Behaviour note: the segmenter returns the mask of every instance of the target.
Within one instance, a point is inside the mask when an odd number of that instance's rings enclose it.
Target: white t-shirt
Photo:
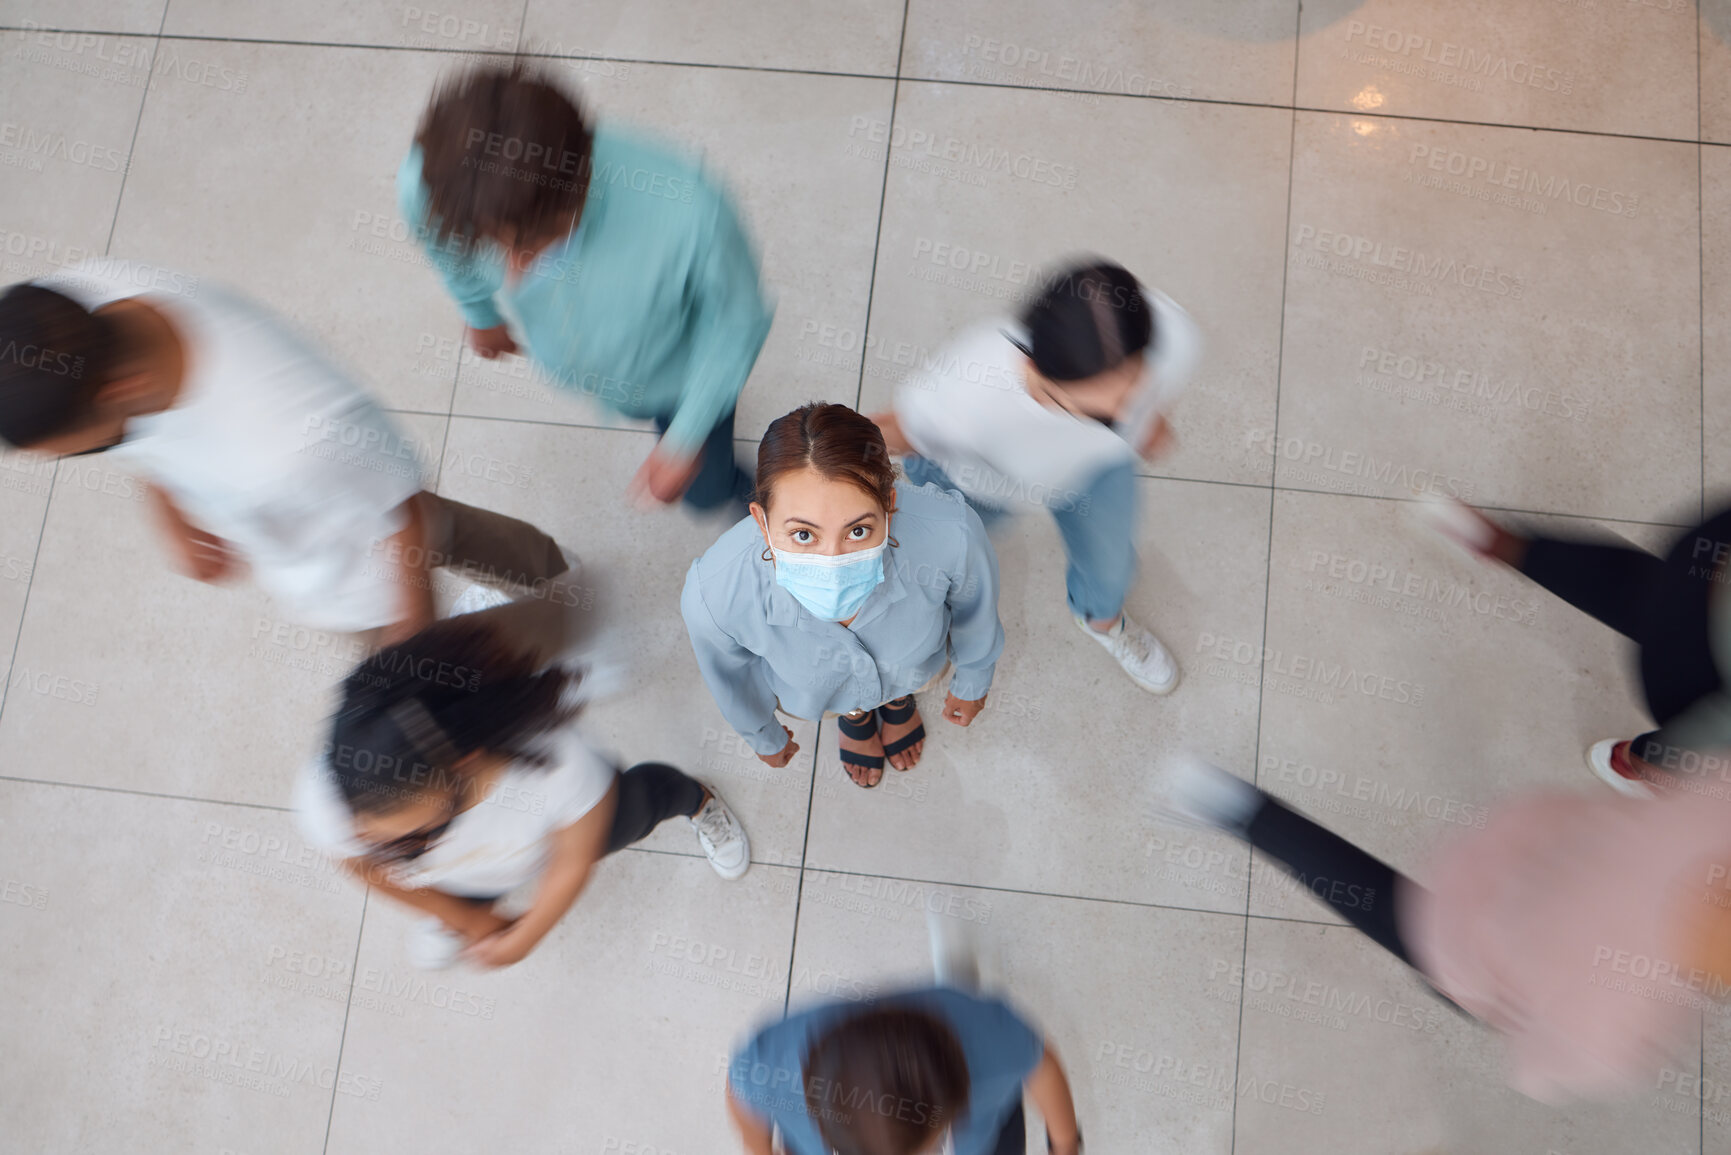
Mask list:
[[[318,628],[359,631],[387,624],[400,616],[401,589],[394,581],[394,559],[379,544],[404,526],[398,507],[423,487],[416,443],[403,437],[360,386],[265,308],[206,282],[127,261],[93,260],[37,282],[90,308],[138,296],[165,315],[187,344],[186,376],[181,394],[169,410],[128,420],[126,440],[112,451],[165,491],[193,525],[235,545],[259,583],[295,620]],[[140,291],[140,285],[192,284],[187,292]]]
[[[1003,318],[980,323],[961,333],[938,352],[929,368],[912,375],[897,391],[893,405],[903,434],[919,455],[941,468],[967,497],[989,506],[1012,509],[1027,504],[1063,507],[1110,466],[1137,460],[1140,441],[1193,375],[1202,347],[1198,328],[1188,314],[1160,292],[1143,290],[1154,317],[1154,343],[1146,350],[1144,375],[1128,398],[1123,419],[1113,426],[1044,405],[1026,392],[1023,376],[1024,356],[1010,338],[1025,342],[1025,334],[1016,320]]]
[[[578,821],[601,801],[615,781],[616,769],[585,743],[574,722],[546,734],[542,744],[551,761],[541,768],[521,761],[508,766],[482,800],[454,817],[444,834],[417,858],[393,867],[392,880],[407,889],[432,888],[463,896],[496,898],[538,877],[550,860],[549,837]],[[370,847],[355,835],[352,815],[321,755],[303,764],[297,776],[293,803],[299,828],[308,843],[334,858],[364,857]]]

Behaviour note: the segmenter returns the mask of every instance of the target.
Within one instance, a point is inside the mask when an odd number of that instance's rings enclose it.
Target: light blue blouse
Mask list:
[[[773,561],[764,560],[764,538],[750,516],[729,529],[689,570],[680,604],[700,669],[726,720],[761,754],[776,754],[787,744],[775,707],[802,719],[873,708],[921,687],[940,671],[947,657],[955,666],[949,692],[963,700],[977,700],[987,694],[1005,637],[997,612],[998,574],[994,550],[977,515],[955,491],[899,483],[889,531],[899,544],[884,551],[885,576],[848,627],[816,618],[775,581]]]

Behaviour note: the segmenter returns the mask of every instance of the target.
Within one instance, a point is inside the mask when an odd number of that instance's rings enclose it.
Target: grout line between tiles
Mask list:
[[[867,361],[864,350],[868,347],[884,222],[887,205],[887,186],[892,163],[895,120],[899,109],[899,96],[902,55],[905,49],[906,27],[909,0],[904,0],[902,36],[898,48],[896,76],[892,85],[891,104],[886,137],[884,165],[880,188],[880,199],[874,235],[874,245],[868,283],[868,295],[861,344],[862,354],[853,407],[857,410],[861,402]]]
[[[1279,447],[1280,392],[1284,363],[1284,347],[1287,293],[1290,282],[1290,246],[1283,246],[1282,290],[1280,306],[1271,438],[1274,446]],[[1267,646],[1272,583],[1274,522],[1279,458],[1278,451],[1270,462],[1270,487],[1265,558],[1264,601],[1261,628],[1262,645]],[[1296,134],[1297,114],[1294,110],[1289,126],[1288,165],[1288,184],[1283,236],[1291,235],[1292,202],[1296,176]],[[1257,710],[1253,743],[1252,783],[1259,778],[1263,712],[1266,695],[1265,673],[1260,666],[1257,672]],[[1250,932],[1250,916],[1253,905],[1255,849],[1251,847],[1246,873],[1244,937],[1241,955],[1241,973],[1248,973],[1248,952]],[[1234,1048],[1234,1089],[1241,1084],[1243,1037],[1247,992],[1241,988]],[[1296,105],[1300,53],[1296,47],[1302,28],[1302,4],[1301,0],[1295,13],[1295,49],[1293,65],[1293,98]],[[1236,1153],[1239,1096],[1235,1093],[1232,1098],[1230,1152]]]
[[[1323,490],[1274,482],[1264,483],[1211,478],[1139,473],[1136,480],[1189,484],[1345,498],[1358,500],[1415,503],[1419,498],[1398,495],[1366,494]],[[1499,506],[1486,503],[1474,506],[1480,510],[1524,516],[1554,517],[1642,527],[1688,529],[1699,523],[1694,521],[1669,521],[1510,506]],[[557,422],[515,417],[471,414],[444,414],[434,411],[387,408],[386,413],[440,417],[449,416],[452,420],[485,421],[521,425],[535,425],[557,430],[581,430],[639,435],[649,435],[651,430],[572,422]],[[735,445],[755,445],[760,438],[735,436]]]
[[[86,790],[208,805],[229,806],[287,814],[292,812],[292,807],[145,790],[133,788],[108,786],[95,784],[49,780],[15,775],[0,774],[0,781],[71,789]]]
[[[0,720],[3,720],[4,709],[10,698],[11,673],[14,666],[45,539],[47,522],[59,469],[59,460],[55,459],[48,479],[49,483],[32,558],[31,568],[6,664],[6,681],[0,688]],[[147,83],[140,93],[140,103],[128,149],[126,166],[122,172],[121,184],[116,194],[113,214],[103,252],[105,257],[111,252],[113,238],[136,145],[149,88]],[[160,45],[161,31],[166,21],[169,0],[166,0],[154,43]]]
[[[1700,518],[1704,523],[1706,499],[1705,372],[1705,238],[1704,149],[1697,143],[1698,227],[1698,323],[1700,386]],[[1697,76],[1697,142],[1702,136],[1702,85],[1701,64],[1702,48],[1701,23],[1704,18],[1698,7],[1696,68]],[[1705,1084],[1706,1069],[1705,1056],[1706,1017],[1699,1020],[1698,1074]],[[1698,1096],[1698,1116],[1697,1153],[1705,1154],[1705,1096]]]
[[[357,927],[353,960],[349,969],[350,978],[348,996],[345,1000],[343,1021],[339,1039],[339,1045],[334,1067],[337,1074],[333,1079],[330,1104],[321,1152],[328,1154],[331,1131],[334,1121],[334,1108],[339,1080],[342,1069],[342,1057],[346,1042],[346,1032],[353,1006],[354,986],[358,973],[358,964],[364,932],[365,920],[369,908],[372,889],[370,885],[363,888],[363,905]]]
[[[1699,427],[1700,431],[1700,448],[1701,520],[1705,522],[1706,488],[1705,382],[1705,238],[1704,149],[1697,143],[1698,224],[1698,309],[1699,367],[1701,378]],[[1701,73],[1703,13],[1697,8],[1697,39],[1696,67],[1697,77],[1697,140],[1703,137],[1702,77]],[[1697,1152],[1705,1153],[1705,1097],[1699,1100]],[[1698,1074],[1704,1079],[1706,1074],[1705,1053],[1705,1017],[1699,1023],[1700,1033]]]
[[[752,859],[752,865],[768,868],[798,870],[802,883],[806,872],[842,877],[903,882],[926,887],[944,887],[991,893],[1232,918],[1250,918],[1262,921],[1339,927],[1343,924],[1322,919],[1228,911],[1195,906],[1001,886],[964,881],[926,878],[808,865],[803,860],[799,865]],[[1,775],[0,781],[74,790],[84,790],[214,806],[223,806],[292,815],[292,807],[98,785]],[[703,854],[634,845],[623,848],[617,854],[639,854],[702,861]],[[815,777],[816,751],[814,738],[813,765]]]
[[[53,490],[54,475],[58,470],[58,462],[49,477],[49,490],[45,499],[32,557],[29,577],[25,584],[24,598],[20,605],[12,641],[6,662],[5,682],[0,683],[0,722],[3,722],[5,708],[10,699],[11,679],[35,578],[38,571],[43,542],[45,538],[48,512]]]
[[[804,830],[795,889],[795,905],[792,913],[787,972],[782,1012],[785,1018],[790,1004],[800,918],[802,908],[807,856],[809,852],[811,823],[815,804],[817,764],[817,753],[821,740],[823,720],[819,719],[813,733],[811,757],[811,776]]]
[[[141,90],[140,101],[127,154],[127,163],[122,170],[120,186],[115,199],[115,207],[108,236],[104,248],[105,257],[111,253],[114,235],[117,228],[119,213],[123,204],[125,191],[136,152],[136,145],[151,86],[147,80]],[[162,39],[162,30],[165,25],[171,0],[166,0],[157,32],[153,40],[151,60],[156,60]]]
[[[807,802],[807,812],[799,865],[789,949],[786,986],[784,993],[783,1016],[787,1013],[790,1003],[810,839],[811,822],[815,809],[818,751],[821,745],[823,721],[820,717],[813,733],[811,757],[812,773]],[[891,156],[887,143],[883,176],[880,188],[880,199],[864,326],[862,332],[869,333],[873,292],[875,288],[878,254],[881,246],[883,221]],[[909,0],[905,0],[898,45],[895,81],[892,88],[889,122],[891,139],[899,95],[899,84],[906,39]],[[865,359],[863,353],[854,406],[857,410],[863,389]]]
[[[1731,142],[1709,142],[1693,138],[1559,126],[1501,122],[1311,106],[1292,104],[1214,97],[1176,97],[1152,93],[1116,93],[1087,89],[1015,84],[962,78],[916,77],[901,76],[899,57],[897,75],[863,72],[710,62],[657,60],[652,58],[586,54],[539,53],[519,50],[509,53],[514,59],[558,61],[593,61],[648,66],[848,79],[895,80],[912,84],[945,85],[1015,92],[1046,93],[1062,96],[1094,96],[1108,99],[1270,110],[1371,119],[1501,129],[1662,143],[1672,143],[1731,148]],[[187,34],[159,35],[159,40],[297,48],[322,48],[388,52],[410,52],[466,58],[482,55],[507,56],[505,49],[485,53],[471,48],[443,48],[254,37],[231,37]],[[149,34],[0,24],[0,33],[85,34],[138,38]],[[1296,77],[1298,55],[1295,51],[1294,72]]]
[[[1702,134],[1701,21],[1703,17],[1698,9],[1697,16],[1697,134],[1698,237],[1698,325],[1700,385],[1700,408],[1699,421],[1700,443],[1700,521],[1705,521],[1706,495],[1705,378],[1705,306],[1704,237],[1705,223],[1704,150],[1698,141]]]

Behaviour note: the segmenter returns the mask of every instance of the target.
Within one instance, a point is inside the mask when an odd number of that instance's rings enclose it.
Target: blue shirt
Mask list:
[[[515,284],[506,286],[503,251],[491,244],[464,255],[460,243],[437,240],[418,145],[404,159],[397,177],[398,204],[471,328],[488,329],[504,322],[498,299],[503,297],[520,321],[527,353],[558,388],[586,394],[629,418],[671,418],[664,440],[681,455],[695,453],[718,421],[734,407],[771,325],[773,311],[760,292],[758,262],[727,196],[695,163],[646,138],[602,126],[594,134],[587,195],[575,230],[543,251]]]
[[[875,707],[920,688],[940,672],[947,657],[956,668],[948,691],[963,700],[978,700],[988,692],[1005,637],[997,613],[998,576],[996,556],[978,516],[955,491],[897,483],[897,510],[890,516],[889,533],[898,543],[884,551],[884,576],[848,626],[815,617],[775,580],[774,562],[764,559],[765,543],[754,519],[748,516],[724,533],[690,568],[680,604],[700,669],[725,719],[761,754],[772,755],[783,749],[787,739],[775,715],[777,705],[793,716],[810,719]]]
[[[803,1062],[807,1049],[820,1035],[844,1020],[872,1008],[916,1009],[930,1013],[950,1027],[961,1045],[969,1072],[970,1090],[968,1110],[951,1124],[955,1155],[991,1155],[1004,1120],[1022,1100],[1023,1086],[1043,1057],[1044,1039],[1002,1001],[948,988],[928,988],[892,994],[868,1003],[828,1003],[788,1018],[759,1032],[730,1062],[729,1083],[733,1098],[749,1113],[778,1127],[789,1155],[830,1155],[805,1102]],[[863,1109],[857,1092],[833,1087],[822,1106],[840,1112]]]

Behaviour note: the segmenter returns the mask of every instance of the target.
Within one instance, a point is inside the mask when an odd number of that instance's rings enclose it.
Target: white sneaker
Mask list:
[[[452,617],[481,611],[505,604],[513,600],[503,590],[477,582],[470,585],[453,601],[447,616]]]
[[[443,970],[454,965],[467,944],[464,937],[449,929],[438,917],[427,917],[416,920],[405,940],[405,952],[411,966],[423,970]]]
[[[1630,797],[1649,799],[1656,797],[1657,792],[1643,778],[1626,776],[1618,771],[1612,760],[1614,749],[1624,741],[1620,739],[1605,739],[1595,743],[1587,750],[1587,763],[1596,776],[1619,792]]]
[[[936,984],[963,990],[978,990],[980,985],[980,970],[976,949],[965,926],[958,920],[928,908],[927,914],[928,934]]]
[[[1263,792],[1252,784],[1194,755],[1185,755],[1179,759],[1165,780],[1165,796],[1157,808],[1183,822],[1242,838],[1266,798]]]
[[[750,864],[749,840],[743,827],[718,795],[711,788],[709,798],[697,814],[688,818],[697,833],[701,845],[713,868],[723,879],[736,880],[746,873]]]
[[[1497,538],[1496,527],[1478,511],[1455,498],[1428,493],[1416,503],[1413,511],[1417,521],[1432,533],[1477,561],[1493,560],[1492,550]]]
[[[1169,694],[1179,681],[1179,670],[1173,657],[1152,633],[1123,613],[1117,626],[1111,631],[1104,633],[1094,630],[1083,617],[1073,615],[1078,626],[1105,648],[1140,687],[1157,695]]]

